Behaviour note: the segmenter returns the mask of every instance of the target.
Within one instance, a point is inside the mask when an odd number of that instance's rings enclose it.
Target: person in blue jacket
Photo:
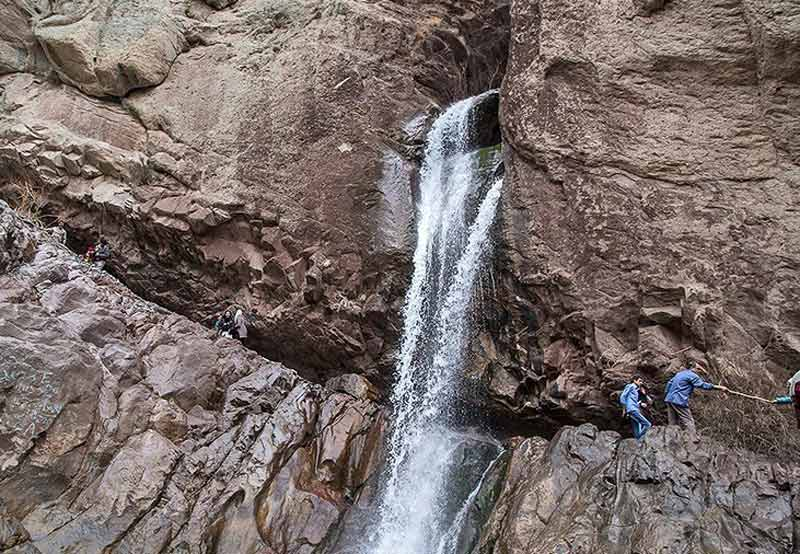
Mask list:
[[[641,377],[637,377],[630,383],[626,386],[620,396],[619,401],[623,407],[623,415],[630,417],[634,438],[638,441],[642,440],[649,429],[652,425],[650,421],[642,415],[640,408],[648,406],[641,398],[640,400],[640,392],[643,392],[643,381]]]
[[[687,430],[692,438],[696,438],[696,431],[694,419],[689,406],[689,400],[695,388],[706,390],[717,390],[728,391],[726,387],[705,382],[694,370],[696,366],[695,362],[689,362],[686,368],[681,370],[668,382],[665,393],[665,402],[667,407],[668,425],[678,425]]]

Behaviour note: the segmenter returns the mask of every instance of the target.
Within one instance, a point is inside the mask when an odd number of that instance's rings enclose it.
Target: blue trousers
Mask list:
[[[641,440],[652,425],[641,413],[639,410],[628,412],[631,421],[634,438],[638,440]]]

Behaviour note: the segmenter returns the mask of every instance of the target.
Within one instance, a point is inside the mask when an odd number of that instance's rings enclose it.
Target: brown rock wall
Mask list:
[[[789,370],[800,361],[800,283],[800,221],[798,215],[800,176],[793,129],[797,124],[798,75],[787,66],[800,50],[798,8],[791,2],[713,2],[686,0],[667,2],[565,2],[545,0],[513,2],[511,54],[501,96],[507,172],[502,218],[498,310],[489,373],[489,382],[503,382],[495,396],[520,415],[581,422],[588,419],[608,425],[619,424],[608,398],[635,371],[642,371],[657,393],[683,356],[704,360],[711,369],[709,378],[766,395],[781,391]]]
[[[797,468],[758,460],[748,454],[728,452],[709,444],[692,443],[675,428],[653,428],[642,445],[620,438],[616,433],[599,431],[592,425],[564,429],[550,442],[535,438],[516,443],[506,465],[497,469],[504,484],[473,552],[483,554],[540,552],[587,553],[683,551],[687,552],[755,550],[766,553],[794,552],[797,547],[798,503]]]
[[[383,425],[374,388],[360,375],[348,375],[329,380],[325,387],[304,382],[294,371],[260,357],[231,339],[219,338],[201,326],[134,296],[112,277],[81,262],[49,231],[34,231],[0,201],[0,233],[27,237],[31,242],[2,243],[4,254],[23,262],[0,273],[0,527],[0,547],[5,552],[140,552],[239,553],[245,551],[310,552],[337,524],[375,470],[381,451]],[[24,259],[20,253],[32,248],[32,254]]]
[[[397,318],[408,269],[411,241],[411,186],[415,167],[412,154],[419,124],[431,107],[500,84],[505,57],[508,6],[503,2],[425,2],[411,6],[400,2],[242,1],[216,12],[199,3],[86,0],[78,3],[53,3],[41,13],[10,20],[8,37],[33,32],[48,53],[53,69],[67,87],[24,72],[1,77],[0,164],[2,196],[13,200],[18,179],[32,181],[51,215],[62,218],[79,249],[98,231],[108,236],[115,252],[110,269],[136,291],[198,321],[209,318],[231,299],[258,309],[253,341],[259,350],[317,377],[314,372],[366,371],[384,378],[399,325]],[[17,13],[16,3],[0,13]]]

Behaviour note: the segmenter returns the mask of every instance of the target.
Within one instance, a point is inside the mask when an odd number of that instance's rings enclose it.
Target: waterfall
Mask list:
[[[443,516],[449,478],[454,471],[453,455],[458,446],[449,424],[465,363],[471,330],[470,308],[476,283],[489,249],[489,235],[501,194],[502,179],[497,179],[488,187],[482,187],[481,161],[472,144],[471,113],[481,96],[455,103],[437,119],[428,135],[421,173],[417,213],[417,241],[414,257],[414,270],[404,309],[404,330],[396,371],[396,381],[392,396],[393,420],[387,446],[386,474],[366,553],[375,554],[431,554],[438,551],[452,523]]]

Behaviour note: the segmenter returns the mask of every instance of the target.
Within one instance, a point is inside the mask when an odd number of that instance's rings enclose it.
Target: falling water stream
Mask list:
[[[471,118],[480,96],[455,103],[437,119],[428,135],[417,204],[417,232],[413,274],[404,309],[404,330],[396,372],[396,381],[392,396],[393,420],[387,447],[387,461],[378,504],[362,554],[452,554],[458,530],[453,528],[460,514],[448,513],[446,507],[453,502],[448,493],[452,484],[456,452],[463,447],[451,423],[466,360],[465,355],[472,335],[470,311],[476,282],[490,252],[490,231],[501,195],[502,179],[498,178],[485,187],[486,178],[474,145]]]

